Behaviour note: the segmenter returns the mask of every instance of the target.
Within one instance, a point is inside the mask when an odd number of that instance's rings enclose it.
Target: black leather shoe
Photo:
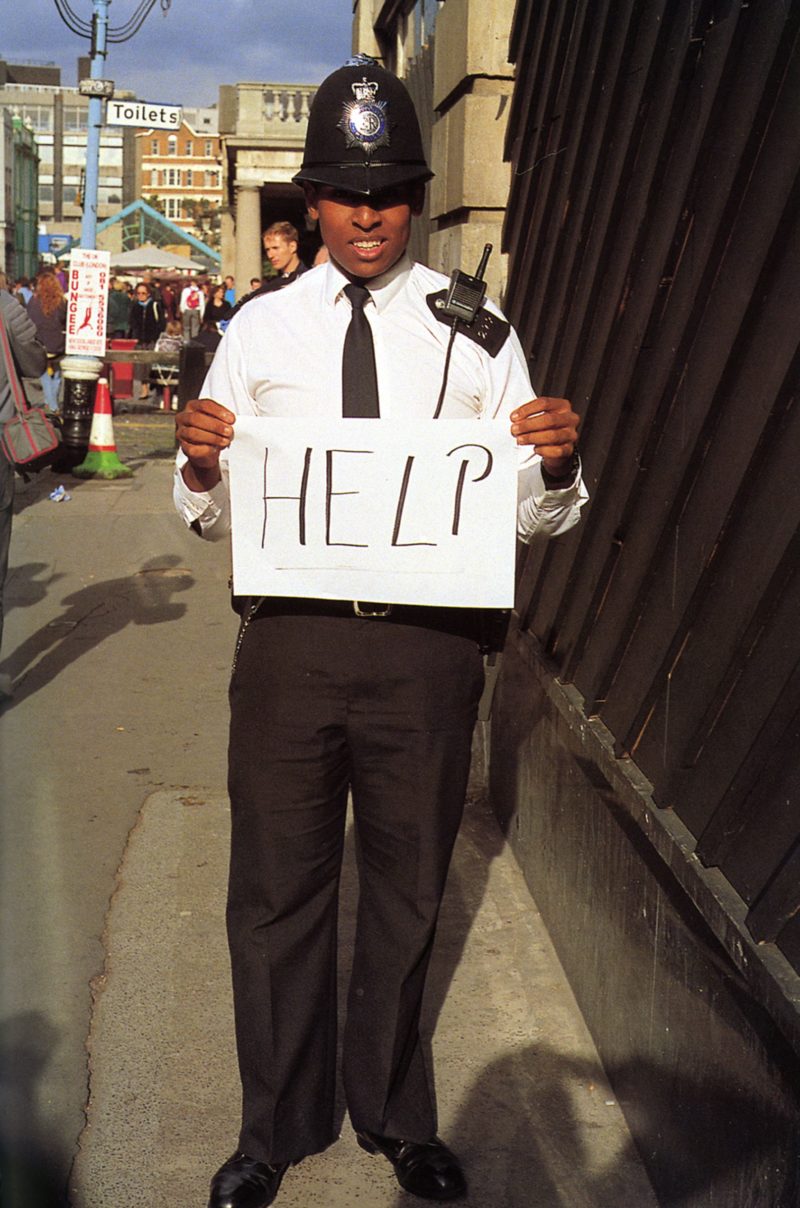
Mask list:
[[[267,1208],[273,1204],[283,1177],[290,1163],[270,1165],[251,1158],[238,1151],[228,1159],[214,1176],[211,1182],[208,1208]]]
[[[403,1189],[421,1198],[443,1201],[465,1196],[467,1191],[466,1181],[457,1158],[436,1136],[429,1142],[421,1143],[390,1138],[367,1132],[357,1132],[356,1136],[360,1146],[369,1153],[382,1153],[393,1165],[398,1182]]]

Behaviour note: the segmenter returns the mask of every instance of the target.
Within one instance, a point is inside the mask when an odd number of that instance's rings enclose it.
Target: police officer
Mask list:
[[[362,1149],[389,1159],[401,1187],[424,1199],[447,1200],[466,1194],[460,1161],[436,1136],[436,1105],[418,1027],[426,973],[449,862],[463,810],[472,736],[483,677],[478,617],[471,610],[269,596],[245,602],[230,693],[229,779],[232,843],[227,919],[244,1112],[238,1148],[212,1179],[209,1208],[267,1208],[289,1166],[335,1141],[337,903],[348,791],[352,794],[360,889],[342,1068],[348,1111]],[[371,60],[358,58],[323,81],[312,105],[302,169],[297,176],[331,257],[287,288],[252,300],[231,322],[199,398],[178,415],[177,506],[185,521],[210,540],[230,533],[226,456],[238,414],[306,417],[310,431],[319,416],[506,418],[520,449],[518,531],[523,539],[566,531],[576,522],[585,494],[574,454],[578,420],[566,399],[533,398],[522,351],[508,324],[490,303],[473,326],[455,333],[440,304],[447,280],[406,256],[411,217],[420,214],[429,177],[416,116],[405,86]]]

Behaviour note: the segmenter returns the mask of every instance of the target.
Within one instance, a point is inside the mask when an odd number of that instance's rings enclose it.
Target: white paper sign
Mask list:
[[[76,248],[71,252],[66,333],[66,352],[71,355],[104,356],[106,349],[106,315],[110,268],[110,252]]]
[[[244,595],[280,595],[414,604],[506,608],[513,606],[516,534],[517,448],[505,421],[433,420],[407,421],[341,419],[325,420],[239,417],[230,451],[233,573],[234,592]]]

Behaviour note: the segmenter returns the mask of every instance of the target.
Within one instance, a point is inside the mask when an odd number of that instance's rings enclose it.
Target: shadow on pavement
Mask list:
[[[0,1202],[4,1208],[62,1208],[66,1203],[66,1189],[60,1185],[58,1171],[64,1169],[63,1155],[55,1154],[52,1134],[44,1130],[39,1120],[38,1101],[38,1085],[59,1039],[57,1030],[42,1013],[30,1011],[0,1022],[0,1102],[2,1109],[0,1120]]]
[[[38,577],[49,571],[49,564],[42,562],[32,562],[11,568],[6,583],[6,592],[4,598],[4,615],[8,616],[13,608],[23,606],[27,607],[38,603],[45,599],[53,585],[66,576],[66,572],[50,573],[46,579]]]
[[[117,579],[98,581],[67,596],[61,601],[63,611],[29,637],[0,665],[0,669],[12,678],[15,695],[2,708],[11,708],[53,681],[65,668],[106,639],[130,625],[153,625],[180,619],[186,612],[186,605],[171,600],[172,593],[186,591],[194,585],[194,578],[180,563],[178,555],[167,555],[149,560],[137,572]]]
[[[452,1139],[455,1148],[467,1158],[491,1155],[491,1186],[503,1208],[565,1208],[573,1203],[594,1208],[637,1208],[631,1199],[631,1171],[642,1162],[633,1141],[603,1160],[586,1148],[591,1129],[576,1106],[587,1099],[587,1088],[599,1096],[594,1115],[602,1111],[603,1088],[607,1085],[600,1063],[581,1059],[544,1043],[530,1045],[489,1064],[477,1078],[457,1120]],[[668,1134],[662,1130],[663,1117],[648,1120],[645,1097],[635,1095],[640,1108],[634,1124],[642,1154],[661,1169],[661,1208],[705,1202],[710,1187],[716,1204],[768,1204],[773,1208],[793,1208],[797,1203],[797,1171],[784,1169],[778,1198],[760,1199],[758,1188],[742,1185],[754,1153],[775,1154],[777,1171],[793,1122],[769,1112],[738,1087],[734,1072],[711,1091],[707,1080],[674,1079],[674,1109]],[[630,1118],[633,1109],[624,1092],[669,1076],[654,1063],[634,1059],[609,1073]],[[699,1131],[713,1137],[704,1162],[696,1162],[697,1146],[688,1144],[689,1135]],[[724,1121],[748,1121],[749,1145],[741,1146],[742,1131],[724,1128]],[[473,1189],[491,1195],[490,1187]]]

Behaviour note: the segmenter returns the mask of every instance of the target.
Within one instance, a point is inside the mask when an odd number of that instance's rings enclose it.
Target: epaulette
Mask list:
[[[458,325],[458,334],[462,334],[483,348],[492,358],[496,357],[508,338],[511,324],[481,306],[471,326],[461,321]],[[442,312],[448,290],[442,290],[426,296],[427,304],[433,315],[447,326],[452,326],[453,318]]]

